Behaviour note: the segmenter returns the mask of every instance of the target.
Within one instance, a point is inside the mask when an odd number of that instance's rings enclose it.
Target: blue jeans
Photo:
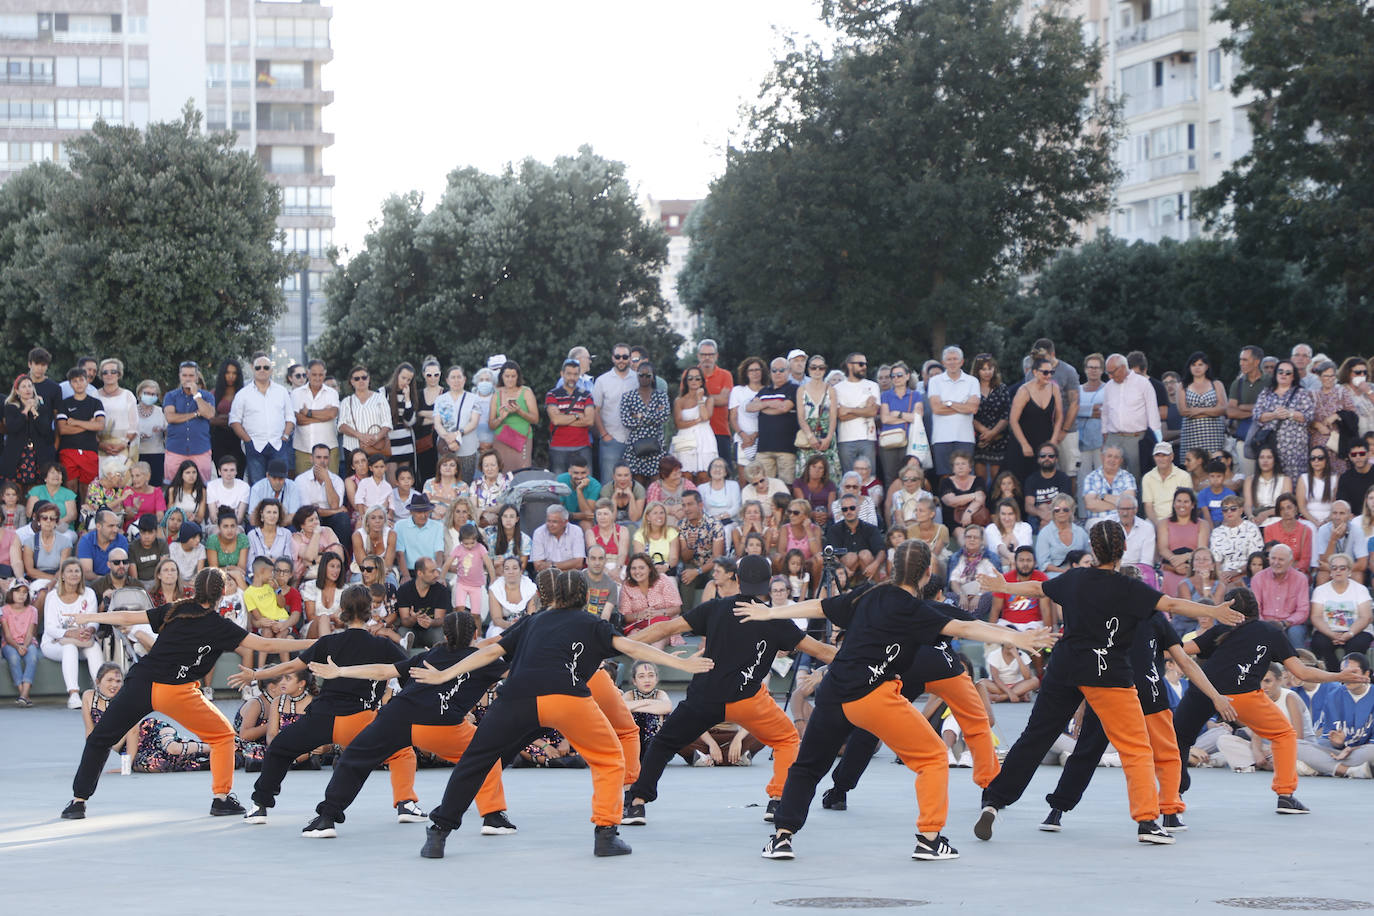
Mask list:
[[[837,443],[837,453],[842,473],[852,470],[855,460],[862,456],[868,459],[871,470],[876,473],[879,469],[876,458],[876,444],[873,440],[864,439],[841,442]]]
[[[1308,641],[1307,637],[1308,631],[1308,624],[1297,624],[1285,627],[1288,638],[1294,649],[1302,649],[1307,648]]]
[[[243,449],[245,456],[245,477],[250,487],[265,477],[267,464],[272,460],[279,458],[286,460],[294,457],[289,455],[289,450],[268,445],[260,452],[255,448],[251,441],[243,442]],[[294,462],[288,461],[289,466]]]
[[[939,476],[947,476],[952,474],[952,466],[951,462],[953,453],[958,450],[967,451],[971,457],[974,449],[974,442],[941,442],[931,444],[931,450],[935,473]]]
[[[38,661],[42,654],[36,641],[28,646],[26,653],[22,657],[14,646],[7,644],[0,647],[0,651],[9,667],[11,678],[16,688],[23,683],[33,683]]]
[[[549,470],[556,475],[568,472],[574,459],[580,458],[590,466],[592,456],[590,446],[584,446],[571,448],[549,446]]]
[[[598,446],[598,478],[604,487],[609,487],[612,482],[615,467],[623,462],[629,444],[612,438],[610,441],[600,440]]]

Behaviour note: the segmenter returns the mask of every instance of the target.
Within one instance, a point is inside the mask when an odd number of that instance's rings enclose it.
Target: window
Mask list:
[[[95,122],[102,119],[112,124],[123,124],[123,102],[118,99],[59,99],[56,103],[56,115],[57,127],[63,129],[89,129],[94,126]]]
[[[213,131],[225,129],[227,125],[226,116],[226,109],[224,105],[220,104],[211,104],[207,103],[206,110],[206,123],[207,129]]]
[[[145,128],[150,120],[150,104],[146,101],[130,101],[129,118],[127,122],[130,126]]]
[[[1208,88],[1212,90],[1219,90],[1223,88],[1222,77],[1222,55],[1219,47],[1208,50],[1207,60],[1208,72]]]
[[[130,88],[148,88],[149,82],[149,63],[147,59],[141,58],[130,58],[129,65],[128,84]]]
[[[272,104],[267,120],[267,128],[273,130],[304,130],[311,129],[313,125],[313,107],[305,105],[294,105]]]
[[[230,20],[230,45],[236,47],[246,47],[249,43],[249,33],[248,20],[245,18],[237,17]]]
[[[67,32],[72,35],[76,35],[91,39],[98,39],[103,36],[111,36],[120,32],[119,23],[119,15],[67,15]],[[60,17],[57,26],[60,31]]]
[[[1221,159],[1222,155],[1222,123],[1220,119],[1216,119],[1208,122],[1208,146],[1210,153],[1210,157],[1215,160]]]
[[[245,131],[250,129],[251,125],[250,113],[247,105],[235,105],[232,109],[231,115],[232,119],[232,128],[237,131]]]
[[[126,33],[130,36],[146,36],[148,32],[148,16],[129,16],[127,24]]]
[[[207,88],[224,88],[226,84],[225,75],[225,67],[222,61],[207,62]]]
[[[273,88],[284,89],[296,89],[305,88],[305,63],[292,63],[273,61],[270,64],[269,74],[270,84]]]
[[[273,146],[271,150],[271,171],[275,173],[302,173],[306,171],[306,151],[304,146]]]
[[[247,61],[232,61],[231,73],[232,85],[235,88],[246,88],[250,86],[252,78],[252,63]]]
[[[19,39],[36,39],[38,35],[38,16],[33,12],[17,14],[0,14],[0,38]]]
[[[123,62],[121,57],[108,57],[100,59],[101,77],[101,86],[105,88],[121,88],[123,84]]]
[[[54,58],[9,57],[0,59],[0,82],[16,85],[39,84],[52,84],[54,79],[53,68]]]
[[[73,57],[57,57],[55,61],[55,84],[60,87],[72,87],[77,85],[77,59]]]
[[[78,86],[87,87],[97,87],[101,85],[100,64],[100,58],[78,58]]]
[[[226,39],[225,22],[222,17],[215,16],[213,17],[207,17],[205,23],[207,45],[221,46],[224,45]]]

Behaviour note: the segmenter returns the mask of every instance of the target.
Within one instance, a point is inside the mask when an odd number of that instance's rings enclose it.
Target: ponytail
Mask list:
[[[549,566],[537,573],[535,581],[538,596],[541,608],[548,608],[554,606],[556,594],[556,581],[559,570],[555,567]]]
[[[910,539],[896,546],[892,562],[894,584],[919,589],[921,581],[930,569],[931,559],[930,547],[924,542],[918,539]]]
[[[174,604],[165,617],[164,624],[180,618],[197,618],[212,612],[216,608],[223,597],[225,589],[225,574],[219,567],[208,567],[201,570],[196,576],[194,582],[193,597]]]

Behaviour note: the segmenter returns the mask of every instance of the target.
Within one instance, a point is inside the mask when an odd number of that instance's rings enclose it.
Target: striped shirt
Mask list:
[[[365,403],[359,401],[356,395],[350,395],[341,402],[338,422],[340,427],[348,426],[361,433],[368,434],[380,428],[390,428],[392,424],[390,407],[385,395],[378,391],[373,391]],[[342,444],[345,449],[351,451],[359,449],[359,440],[355,437],[341,433]]]

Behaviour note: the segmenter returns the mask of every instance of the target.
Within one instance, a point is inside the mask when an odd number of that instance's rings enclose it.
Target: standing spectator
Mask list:
[[[441,567],[444,563],[445,545],[444,525],[431,518],[432,504],[422,492],[415,495],[409,506],[410,516],[399,520],[395,525],[396,541],[395,561],[402,581],[410,577],[421,558],[430,558]]]
[[[1320,381],[1313,372],[1309,371],[1313,355],[1312,347],[1305,343],[1298,343],[1291,349],[1289,362],[1291,362],[1295,370],[1294,384],[1310,392],[1314,392],[1320,388]]]
[[[980,381],[961,372],[964,359],[963,351],[959,347],[949,346],[944,349],[941,359],[945,372],[931,378],[927,383],[926,394],[933,414],[931,445],[935,473],[940,476],[946,476],[952,472],[951,456],[957,449],[972,454],[975,446],[973,419],[981,404]]]
[[[592,395],[579,386],[581,368],[577,359],[566,359],[563,364],[560,382],[545,394],[544,403],[551,429],[549,449],[549,470],[555,474],[563,474],[576,460],[589,467],[593,459],[590,434],[596,419],[596,411]]]
[[[212,462],[216,466],[222,456],[229,455],[235,458],[242,472],[244,465],[244,455],[241,442],[230,426],[229,419],[233,401],[244,386],[241,366],[233,359],[224,361],[220,368],[213,393],[213,415],[210,419]],[[172,466],[173,462],[169,456],[167,463]],[[200,387],[198,380],[195,387]]]
[[[245,478],[251,486],[264,478],[267,464],[274,459],[284,459],[285,440],[292,436],[294,425],[290,394],[286,388],[271,379],[273,364],[267,354],[259,352],[252,357],[253,381],[235,395],[229,417],[230,426],[243,444],[246,466]]]
[[[167,392],[163,400],[163,412],[166,424],[163,472],[157,479],[169,485],[178,469],[186,460],[194,461],[203,478],[209,479],[214,475],[212,455],[217,455],[216,465],[226,456],[233,458],[237,466],[242,454],[240,449],[216,450],[215,438],[218,433],[214,424],[219,406],[223,404],[221,396],[200,388],[198,365],[191,360],[180,363],[178,371],[178,388]],[[237,375],[237,363],[228,362],[221,371],[221,387],[226,375]],[[229,397],[235,396],[231,389]]]
[[[712,424],[715,410],[714,399],[705,387],[704,374],[700,368],[690,365],[682,374],[678,397],[674,400],[673,415],[678,432],[673,438],[671,445],[674,457],[682,463],[683,469],[696,483],[703,483],[707,477],[709,464],[718,454],[719,447]]]
[[[747,357],[737,368],[739,383],[732,388],[728,407],[731,427],[735,434],[737,464],[741,470],[756,460],[758,449],[758,413],[746,411],[745,407],[768,382],[766,366],[760,357]]]
[[[817,354],[810,357],[806,367],[807,380],[798,390],[797,399],[798,431],[796,462],[806,466],[814,456],[820,456],[827,464],[827,477],[837,477],[839,464],[835,432],[838,413],[834,408],[831,387],[825,382],[827,366],[822,356]]]
[[[137,460],[138,423],[137,402],[133,392],[120,386],[124,365],[119,359],[107,358],[99,364],[99,377],[102,385],[91,393],[104,405],[106,424],[99,436],[99,450],[103,456],[120,456],[131,460]]]
[[[882,393],[879,414],[881,422],[878,441],[878,452],[884,481],[890,486],[898,481],[901,467],[905,459],[912,424],[923,422],[924,396],[913,387],[910,367],[903,361],[899,360],[890,367],[890,386]]]
[[[68,709],[81,709],[78,676],[79,661],[84,658],[93,682],[98,680],[97,674],[105,659],[96,637],[96,626],[77,626],[72,619],[79,613],[97,613],[97,601],[93,590],[84,583],[82,564],[76,560],[67,559],[62,562],[55,585],[44,593],[42,615],[44,620],[40,649],[45,658],[61,663],[63,679],[68,692]]]
[[[311,452],[312,464],[309,468],[297,476],[294,482],[298,500],[303,505],[313,505],[316,509],[321,522],[331,530],[342,544],[350,543],[352,530],[345,498],[345,488],[342,479],[330,470],[337,455],[337,450],[320,441],[314,445]],[[297,390],[308,390],[308,385]]]
[[[630,346],[625,343],[616,343],[611,349],[612,368],[596,378],[592,388],[592,398],[595,409],[595,432],[598,438],[598,466],[601,482],[608,487],[614,468],[625,460],[629,441],[629,432],[621,417],[621,406],[624,396],[637,388],[638,381],[630,366]]]
[[[1341,422],[1339,411],[1356,412],[1356,402],[1346,386],[1337,384],[1337,372],[1334,362],[1324,360],[1316,366],[1314,371],[1319,381],[1319,386],[1313,393],[1314,413],[1309,425],[1311,446],[1330,446],[1329,441],[1334,434],[1339,445]],[[1339,455],[1339,446],[1332,458],[1333,472],[1342,474],[1348,466]]]
[[[759,433],[757,457],[765,477],[788,481],[796,478],[796,442],[800,427],[798,423],[798,397],[799,385],[791,379],[788,373],[788,361],[779,357],[772,360],[769,367],[769,384],[757,393],[743,409],[757,415]]]
[[[391,412],[385,394],[370,389],[370,372],[365,366],[357,365],[350,371],[349,380],[354,392],[340,402],[337,429],[342,438],[342,446],[352,468],[352,452],[363,451],[368,457],[381,456],[385,462],[385,453],[390,450]]]
[[[1269,385],[1270,379],[1260,370],[1265,356],[1258,346],[1248,345],[1242,348],[1239,357],[1240,372],[1230,386],[1226,416],[1234,422],[1233,435],[1237,442],[1236,454],[1242,471],[1248,475],[1253,468],[1240,445],[1246,441],[1253,419],[1254,407],[1260,392]]]
[[[1284,628],[1293,647],[1299,649],[1306,647],[1310,604],[1307,579],[1303,574],[1293,569],[1294,554],[1287,545],[1279,544],[1269,550],[1269,566],[1253,575],[1250,586],[1258,603],[1260,619],[1272,622]]]
[[[16,481],[24,491],[34,488],[40,481],[40,468],[52,463],[54,459],[51,406],[43,404],[31,377],[21,374],[15,381],[4,406],[5,435],[3,455],[0,459],[0,475],[5,479]]]
[[[1159,403],[1154,389],[1147,378],[1130,370],[1125,357],[1117,352],[1107,358],[1106,368],[1110,381],[1106,384],[1101,412],[1105,446],[1114,446],[1118,448],[1126,466],[1133,478],[1140,476],[1140,442],[1151,430],[1159,426]]]
[[[1354,563],[1349,555],[1335,552],[1329,560],[1330,581],[1317,586],[1310,597],[1311,643],[1312,650],[1324,663],[1326,670],[1338,670],[1337,648],[1343,649],[1346,655],[1366,652],[1374,640],[1374,633],[1370,633],[1371,615],[1371,594],[1365,586],[1349,579]]]
[[[1056,496],[1063,494],[1073,496],[1073,483],[1058,465],[1059,451],[1053,443],[1044,443],[1038,447],[1037,458],[1039,467],[1037,471],[1026,478],[1023,487],[1027,520],[1037,529],[1042,528],[1053,520],[1052,503]]]
[[[437,451],[434,404],[446,392],[441,383],[441,365],[434,357],[428,357],[421,365],[423,384],[418,393],[416,423],[414,431],[416,454],[416,480],[423,483],[435,475]]]
[[[54,444],[55,434],[55,414],[63,399],[62,388],[58,381],[47,376],[51,363],[51,354],[43,347],[34,347],[28,354],[28,374],[41,401],[40,408],[45,410],[49,425],[46,437],[50,444]]]
[[[284,458],[274,458],[267,464],[265,476],[250,488],[248,511],[250,515],[255,514],[258,505],[265,499],[271,499],[280,503],[284,517],[292,516],[301,506],[300,494],[295,482],[288,477],[289,466]],[[175,504],[169,498],[169,505]],[[188,512],[188,520],[192,516]]]
[[[1250,554],[1264,549],[1263,539],[1257,526],[1243,517],[1241,499],[1234,495],[1222,499],[1222,524],[1214,526],[1209,539],[1209,546],[1219,567],[1219,574],[1228,589],[1239,586],[1242,576],[1246,573]]]
[[[446,390],[436,398],[433,407],[435,433],[436,469],[446,456],[454,456],[458,464],[457,476],[460,481],[471,481],[475,477],[479,442],[478,428],[489,410],[489,401],[484,401],[474,392],[466,391],[466,375],[462,367],[456,365],[449,368],[446,377]]]
[[[1178,596],[1180,583],[1192,573],[1191,561],[1195,551],[1206,548],[1210,542],[1212,526],[1209,518],[1201,511],[1194,493],[1190,488],[1180,487],[1173,492],[1170,513],[1155,522],[1158,563],[1162,572],[1163,580],[1160,590],[1171,596]]]
[[[1205,353],[1198,351],[1189,356],[1187,366],[1190,377],[1188,384],[1179,388],[1174,401],[1182,420],[1181,449],[1201,448],[1210,451],[1224,448],[1226,444],[1224,421],[1227,401],[1226,392],[1221,382],[1214,378],[1211,365]]]
[[[519,365],[513,361],[506,361],[497,372],[497,386],[490,403],[490,426],[494,434],[494,447],[504,467],[517,470],[530,466],[533,452],[533,425],[539,422],[538,407],[532,390],[525,385]]]
[[[1192,481],[1189,474],[1173,462],[1174,448],[1172,443],[1160,442],[1155,444],[1152,451],[1155,466],[1142,477],[1140,500],[1152,525],[1169,516],[1172,510],[1174,494],[1180,488],[1191,489]]]
[[[1009,416],[1009,429],[1012,435],[1005,461],[1018,479],[1024,479],[1034,472],[1037,450],[1044,443],[1053,444],[1058,450],[1063,424],[1064,407],[1060,390],[1053,380],[1054,369],[1047,357],[1032,358],[1032,373],[1029,379],[1018,388],[1011,404]]]
[[[1088,513],[1087,519],[1089,529],[1098,522],[1116,516],[1118,503],[1121,497],[1129,493],[1134,499],[1136,492],[1136,482],[1131,473],[1123,468],[1123,456],[1120,448],[1112,445],[1104,445],[1102,456],[1102,466],[1088,475],[1083,484],[1085,507]]]
[[[388,479],[395,486],[397,468],[410,467],[413,473],[416,447],[414,429],[417,419],[417,405],[419,401],[415,368],[408,362],[403,362],[398,365],[384,390],[388,402],[390,452],[386,463]]]
[[[788,378],[799,387],[804,384],[808,377],[807,373],[808,355],[804,350],[794,348],[788,352],[786,359],[788,367]]]
[[[1171,410],[1172,399],[1167,383],[1149,376],[1147,356],[1141,351],[1133,350],[1126,354],[1128,367],[1132,372],[1145,378],[1155,392],[1157,408],[1157,421],[1150,426],[1155,441],[1164,441],[1178,437],[1182,419],[1177,416],[1176,410]],[[1178,384],[1179,380],[1176,373],[1165,373],[1173,376],[1173,384]],[[1143,453],[1140,460],[1144,461]]]
[[[637,387],[625,393],[621,399],[620,415],[626,429],[627,441],[626,459],[633,475],[638,482],[646,486],[658,475],[661,459],[665,458],[663,442],[663,425],[671,413],[671,406],[665,391],[658,388],[653,364],[642,359],[635,370]]]
[[[716,440],[716,453],[733,464],[732,457],[729,418],[729,402],[734,380],[730,372],[718,366],[718,347],[714,340],[702,339],[697,348],[698,366],[702,374],[704,390],[710,399],[710,429]],[[705,471],[710,459],[704,459],[697,470]],[[708,414],[707,410],[703,407],[703,415]]]
[[[838,423],[836,433],[837,453],[842,473],[852,470],[854,461],[860,456],[867,457],[872,464],[877,462],[875,418],[879,415],[879,404],[882,393],[877,383],[867,379],[867,361],[865,355],[855,352],[847,356],[845,368],[846,378],[834,387],[835,400]]]
[[[1374,388],[1369,381],[1369,368],[1366,362],[1358,357],[1350,357],[1341,363],[1338,373],[1338,382],[1349,394],[1358,419],[1358,434],[1361,438],[1374,430]]]
[[[476,434],[476,450],[484,452],[494,449],[495,434],[490,424],[491,404],[496,392],[496,370],[503,363],[499,363],[494,367],[487,365],[479,368],[472,377],[473,391],[477,402],[468,408],[477,419]]]
[[[88,390],[98,379],[97,367],[99,362],[94,356],[84,355],[77,358],[75,368],[80,370],[86,378],[88,385]],[[70,377],[61,384],[61,395],[64,399],[71,396],[74,392]]]
[[[1305,470],[1308,442],[1308,425],[1312,421],[1315,409],[1312,393],[1299,386],[1296,380],[1296,370],[1291,360],[1281,360],[1277,365],[1269,387],[1261,391],[1255,403],[1254,414],[1264,429],[1274,431],[1281,464],[1286,475],[1294,480]]]
[[[1105,394],[1103,379],[1105,359],[1101,353],[1091,353],[1084,360],[1084,373],[1087,380],[1080,387],[1075,427],[1078,437],[1078,449],[1079,461],[1077,469],[1069,468],[1071,477],[1080,481],[1100,465],[1100,450],[1104,442],[1101,415]]]
[[[998,364],[992,354],[982,353],[974,357],[973,374],[978,380],[980,388],[979,408],[973,419],[977,440],[974,453],[975,472],[985,480],[991,481],[1006,465],[1007,434],[1011,404],[1011,389],[1003,382]]]
[[[326,368],[322,361],[315,359],[309,362],[307,370],[307,383],[292,390],[292,399],[295,421],[293,444],[295,452],[295,470],[298,475],[308,472],[314,463],[312,457],[315,447],[321,445],[326,448],[328,455],[328,467],[339,467],[338,432],[337,426],[340,410],[338,392],[324,384]]]
[[[1032,346],[1031,354],[1034,362],[1044,359],[1048,360],[1053,371],[1052,379],[1059,389],[1063,415],[1053,438],[1060,450],[1063,464],[1073,479],[1080,461],[1077,434],[1078,404],[1080,400],[1080,382],[1076,369],[1057,358],[1054,342],[1047,338],[1039,338]]]
[[[164,411],[161,407],[163,399],[160,387],[154,379],[143,379],[136,388],[138,423],[138,443],[137,452],[141,460],[148,464],[150,479],[160,485],[164,480],[165,435],[168,424]],[[208,473],[202,476],[210,477]]]
[[[61,437],[58,455],[67,473],[68,481],[76,484],[78,499],[84,503],[87,488],[98,476],[98,435],[104,429],[105,419],[103,403],[87,394],[88,383],[86,373],[77,367],[68,373],[68,380],[72,387],[72,394],[63,400],[56,415],[58,432]]]

